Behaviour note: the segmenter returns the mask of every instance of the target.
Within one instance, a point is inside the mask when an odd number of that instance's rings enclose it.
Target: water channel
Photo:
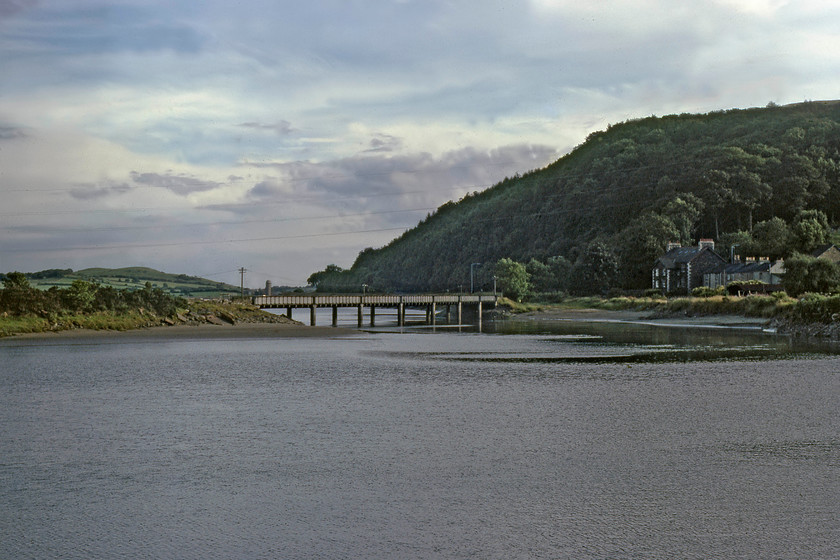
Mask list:
[[[468,329],[383,326],[354,335],[314,338],[148,339],[141,336],[1,340],[0,353],[0,558],[302,558],[830,558],[840,556],[840,354],[836,347],[808,345],[749,329],[698,329],[618,323],[486,323],[483,334]]]

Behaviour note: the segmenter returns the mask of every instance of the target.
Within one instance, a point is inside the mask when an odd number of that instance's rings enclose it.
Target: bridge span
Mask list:
[[[426,324],[435,324],[438,305],[446,305],[448,317],[454,307],[457,314],[458,325],[462,323],[463,306],[475,307],[479,328],[481,324],[483,306],[495,307],[498,297],[494,294],[417,294],[411,295],[377,294],[364,295],[360,294],[342,294],[330,295],[308,294],[267,296],[253,296],[253,304],[261,308],[286,308],[286,315],[291,318],[293,308],[310,308],[310,325],[316,326],[316,308],[332,307],[332,325],[337,327],[338,317],[338,308],[357,308],[358,326],[362,327],[365,306],[369,308],[370,325],[375,327],[375,311],[377,307],[396,308],[398,325],[405,326],[405,307],[414,308],[421,307],[426,309]]]

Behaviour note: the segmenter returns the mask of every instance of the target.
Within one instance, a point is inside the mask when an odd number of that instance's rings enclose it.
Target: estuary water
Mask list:
[[[799,346],[785,338],[746,330],[690,329],[595,323],[504,324],[477,333],[450,329],[388,329],[335,338],[150,339],[142,337],[0,340],[0,558],[155,558],[178,559],[277,558],[571,558],[840,558],[840,358],[835,349]]]

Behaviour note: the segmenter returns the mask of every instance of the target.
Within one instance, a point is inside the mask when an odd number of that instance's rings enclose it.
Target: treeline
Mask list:
[[[716,239],[718,252],[727,257],[733,246],[740,256],[791,257],[795,252],[806,253],[822,242],[839,242],[836,230],[840,216],[840,102],[810,102],[788,106],[647,118],[615,125],[589,136],[583,144],[548,167],[505,180],[487,190],[444,205],[412,229],[382,248],[362,250],[350,269],[324,269],[316,279],[319,290],[358,291],[364,283],[369,289],[407,291],[453,291],[477,282],[483,289],[492,285],[493,264],[504,258],[524,263],[535,261],[551,267],[562,260],[582,273],[593,252],[606,251],[617,269],[606,286],[594,283],[592,291],[608,288],[642,289],[650,285],[650,268],[670,240],[693,245],[699,237]]]
[[[18,272],[10,272],[3,277],[3,287],[0,291],[0,313],[21,317],[31,315],[42,317],[59,317],[64,315],[103,312],[124,313],[141,310],[151,312],[161,317],[169,317],[174,315],[178,307],[186,307],[186,302],[180,298],[174,297],[148,283],[141,290],[122,290],[82,280],[76,280],[67,288],[53,287],[47,290],[41,290],[31,287],[25,274]]]

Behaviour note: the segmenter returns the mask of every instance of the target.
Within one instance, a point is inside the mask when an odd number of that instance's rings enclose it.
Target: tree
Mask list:
[[[312,273],[308,278],[306,283],[319,289],[325,286],[331,280],[335,280],[344,270],[340,267],[334,264],[330,264],[322,271]]]
[[[618,258],[604,243],[598,242],[590,243],[576,264],[572,274],[572,289],[579,294],[604,294],[615,284],[618,274]]]
[[[25,290],[30,289],[30,284],[27,276],[23,273],[15,271],[15,272],[6,273],[4,281],[4,289],[16,289]]]
[[[495,272],[499,288],[505,296],[516,301],[520,301],[529,293],[530,289],[529,276],[525,266],[521,263],[512,260],[508,258],[502,258],[496,263]]]
[[[650,287],[650,270],[657,258],[663,254],[668,242],[679,239],[680,233],[670,218],[650,212],[641,216],[632,224],[617,236],[618,255],[621,263],[623,285],[632,288],[639,288]]]
[[[793,224],[792,231],[796,241],[796,248],[803,252],[809,252],[825,242],[828,234],[830,230],[827,217],[824,213],[818,210],[804,210],[799,212]]]
[[[754,256],[766,256],[772,260],[776,260],[784,257],[791,253],[792,235],[791,230],[785,221],[778,217],[775,217],[770,220],[760,222],[755,225],[752,236],[754,244],[751,251],[758,253]]]
[[[672,238],[671,241],[678,241],[683,244],[691,244],[695,228],[702,214],[705,204],[701,199],[691,193],[682,193],[677,196],[665,206],[662,212],[663,216],[669,219],[678,232],[678,238]]]
[[[63,291],[62,300],[66,307],[76,312],[82,312],[89,311],[96,296],[97,286],[94,284],[81,279],[77,279],[72,282],[71,286]]]
[[[796,297],[806,292],[817,293],[826,293],[837,289],[840,284],[840,266],[826,259],[815,258],[807,255],[796,254],[785,261],[785,273],[782,282],[786,292],[790,295]]]

